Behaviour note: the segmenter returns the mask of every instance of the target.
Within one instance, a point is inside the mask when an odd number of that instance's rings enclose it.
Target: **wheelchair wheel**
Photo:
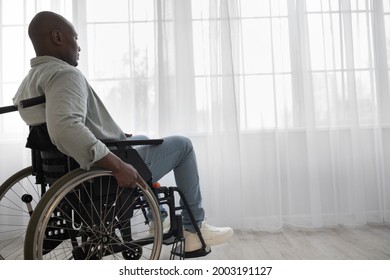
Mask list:
[[[162,223],[150,223],[151,220],[161,221],[159,207],[155,197],[150,189],[144,189],[138,186],[134,189],[118,187],[115,179],[111,172],[96,168],[87,171],[79,169],[74,170],[57,180],[50,188],[42,198],[35,209],[27,229],[25,247],[24,246],[25,259],[159,259],[162,245]]]
[[[35,183],[35,178],[32,174],[32,167],[27,167],[16,173],[4,182],[0,187],[0,259],[12,260],[17,259],[23,259],[23,249],[26,229],[30,218],[31,211],[36,207],[37,203],[40,199],[42,190],[41,185]]]

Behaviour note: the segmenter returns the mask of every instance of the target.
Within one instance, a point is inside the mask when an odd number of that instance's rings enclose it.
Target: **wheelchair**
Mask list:
[[[163,245],[170,246],[170,259],[198,258],[208,254],[212,251],[205,243],[198,226],[183,193],[176,187],[163,187],[154,182],[150,171],[137,152],[134,145],[158,145],[162,143],[162,139],[140,140],[110,141],[104,142],[110,150],[124,161],[133,165],[148,185],[146,189],[138,185],[134,188],[120,188],[111,172],[98,167],[93,167],[89,170],[80,169],[77,163],[71,158],[63,154],[50,142],[45,124],[31,128],[26,146],[30,148],[32,165],[21,170],[7,179],[0,187],[0,259],[86,260],[109,259],[135,260],[144,259],[159,259]],[[180,212],[186,207],[201,242],[202,246],[199,250],[192,252],[185,252],[185,240]],[[164,231],[161,216],[161,205],[168,209],[169,228]],[[1,108],[0,113],[16,110],[9,106]],[[183,203],[183,206],[177,205],[177,195]],[[29,107],[43,102],[41,100],[32,102]]]

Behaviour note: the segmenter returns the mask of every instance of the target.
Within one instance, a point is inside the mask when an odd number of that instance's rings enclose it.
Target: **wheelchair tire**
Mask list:
[[[122,259],[126,256],[131,255],[131,251],[141,259],[158,259],[161,252],[163,231],[161,223],[150,223],[154,229],[149,228],[150,214],[153,221],[160,221],[160,210],[153,193],[150,189],[144,189],[138,186],[134,189],[117,187],[115,177],[108,171],[98,168],[92,168],[88,171],[76,169],[63,176],[54,183],[39,202],[32,215],[27,230],[24,251],[25,259]]]
[[[32,167],[30,166],[19,171],[7,179],[0,187],[0,259],[10,260],[23,259],[24,255],[23,251],[25,234],[30,217],[30,213],[36,206],[41,197],[41,193],[42,189],[40,184],[35,184],[35,178],[32,174]]]

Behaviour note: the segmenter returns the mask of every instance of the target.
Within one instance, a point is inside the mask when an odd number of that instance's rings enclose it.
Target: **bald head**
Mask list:
[[[61,15],[48,11],[44,11],[35,15],[30,24],[28,29],[28,33],[34,47],[37,56],[49,55],[60,59],[74,66],[77,66],[78,54],[80,49],[77,43],[77,34],[72,24]]]

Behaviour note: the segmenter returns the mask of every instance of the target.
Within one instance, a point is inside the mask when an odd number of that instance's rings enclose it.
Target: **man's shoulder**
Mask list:
[[[48,70],[47,74],[50,75],[46,78],[51,81],[57,80],[67,80],[80,83],[86,83],[86,78],[80,70],[73,66],[67,65],[58,65],[54,67],[48,67],[49,72]]]
[[[63,65],[54,69],[53,74],[60,75],[67,75],[76,76],[80,78],[85,78],[83,74],[80,70],[73,66],[67,65]]]
[[[84,77],[84,76],[80,70],[59,59],[53,57],[47,56],[43,56],[45,57],[37,57],[33,59],[32,59],[31,63],[32,69],[34,69],[38,72],[45,73],[51,76],[60,75],[74,75],[82,77]]]

